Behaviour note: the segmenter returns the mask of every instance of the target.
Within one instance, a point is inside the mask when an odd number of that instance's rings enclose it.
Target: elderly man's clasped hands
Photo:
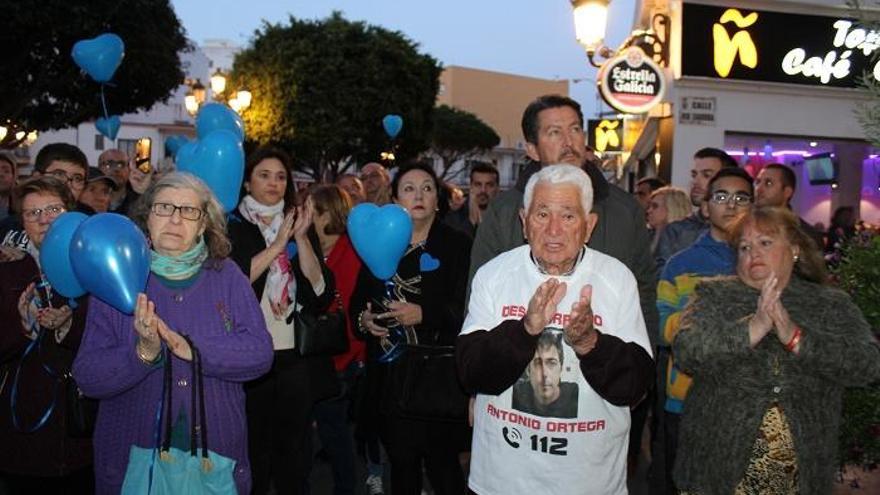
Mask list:
[[[573,348],[578,355],[583,355],[591,351],[595,346],[598,336],[593,326],[593,314],[591,306],[592,292],[592,285],[586,285],[580,289],[580,298],[571,306],[570,317],[563,327],[565,341]],[[526,314],[523,320],[528,333],[532,335],[539,335],[550,322],[557,311],[557,307],[564,297],[567,290],[567,284],[555,278],[550,278],[541,284],[536,290],[529,302]]]

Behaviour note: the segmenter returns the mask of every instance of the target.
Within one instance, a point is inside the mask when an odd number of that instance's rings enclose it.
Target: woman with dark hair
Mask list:
[[[828,286],[824,263],[812,239],[799,228],[799,219],[787,208],[759,207],[744,215],[732,229],[731,243],[737,254],[736,276],[708,279],[698,284],[683,317],[680,330],[672,345],[679,367],[693,377],[693,384],[685,400],[674,475],[676,486],[686,493],[704,494],[727,493],[745,494],[798,493],[805,495],[830,493],[837,466],[836,451],[843,388],[864,385],[880,378],[880,348],[865,319],[846,293]]]
[[[172,359],[175,377],[171,401],[175,404],[187,404],[192,400],[194,383],[190,368],[193,352],[184,335],[198,348],[203,368],[206,420],[205,431],[210,431],[210,450],[235,461],[234,480],[239,493],[249,493],[252,480],[247,455],[243,383],[264,374],[271,366],[271,343],[257,302],[246,279],[228,257],[230,248],[223,209],[206,184],[188,173],[170,173],[148,188],[130,210],[131,217],[147,235],[151,246],[150,274],[144,293],[138,295],[134,315],[125,314],[94,297],[90,299],[86,333],[72,371],[84,395],[101,399],[94,437],[96,494],[118,494],[122,487],[132,445],[149,449],[157,447],[157,410],[163,395],[163,358]],[[184,406],[172,420],[172,438],[185,438],[196,418],[190,418]]]
[[[406,209],[412,221],[413,227],[410,244],[391,280],[393,284],[392,297],[388,298],[384,281],[377,279],[367,270],[361,270],[351,306],[352,314],[367,339],[367,379],[370,392],[366,394],[367,405],[360,420],[380,425],[380,436],[390,459],[392,492],[396,494],[420,494],[423,462],[433,490],[439,495],[464,493],[465,484],[457,453],[464,448],[467,431],[466,423],[441,422],[408,417],[398,409],[397,399],[386,385],[387,363],[394,346],[405,342],[394,342],[389,332],[389,322],[404,329],[406,343],[452,346],[462,326],[467,275],[470,258],[469,240],[466,235],[444,224],[437,213],[444,208],[443,187],[432,168],[421,163],[400,168],[390,187],[394,202]],[[374,307],[374,301],[381,301],[386,307],[381,309]]]
[[[66,419],[67,405],[63,388],[82,338],[86,319],[86,297],[80,298],[75,303],[60,295],[49,285],[40,267],[40,251],[45,236],[53,222],[66,211],[72,211],[77,205],[68,186],[53,176],[44,176],[23,182],[14,191],[24,230],[30,240],[26,254],[22,258],[0,265],[0,352],[0,480],[6,481],[9,495],[39,492],[86,494],[93,490],[92,449],[91,438],[70,438]]]
[[[269,373],[246,385],[249,450],[254,482],[252,494],[267,494],[273,484],[277,493],[294,494],[304,490],[309,470],[310,436],[309,427],[313,403],[337,391],[330,357],[301,357],[295,349],[294,311],[322,311],[332,302],[335,289],[332,275],[317,254],[320,245],[312,227],[313,211],[307,206],[296,208],[294,204],[295,193],[289,156],[281,149],[264,147],[253,153],[246,162],[244,186],[246,192],[237,209],[230,214],[228,230],[232,246],[231,256],[249,279],[259,304],[274,347],[274,362]]]

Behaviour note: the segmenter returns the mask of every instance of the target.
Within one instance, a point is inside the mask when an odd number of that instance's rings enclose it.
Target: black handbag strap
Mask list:
[[[190,456],[198,456],[198,444],[201,444],[202,465],[205,470],[210,470],[211,466],[208,457],[208,441],[204,384],[201,356],[199,351],[189,336],[183,335],[191,350],[192,356],[191,362],[192,376],[190,424]],[[162,451],[168,452],[171,446],[172,424],[172,357],[169,350],[169,355],[165,361],[164,374],[165,433],[163,438]]]
[[[170,449],[172,425],[172,365],[173,357],[170,350],[166,350],[167,355],[164,361],[163,392],[164,396],[162,401],[163,405],[164,427],[164,432],[161,450],[163,452],[168,452]]]

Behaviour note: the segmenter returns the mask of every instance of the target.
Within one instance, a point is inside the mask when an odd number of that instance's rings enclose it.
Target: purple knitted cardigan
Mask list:
[[[165,286],[151,273],[145,294],[155,303],[157,313],[173,330],[190,336],[202,354],[209,446],[211,450],[236,461],[234,476],[239,493],[250,493],[250,483],[243,383],[256,378],[268,371],[274,358],[272,344],[259,304],[247,279],[232,261],[226,259],[219,262],[219,269],[209,268],[211,261],[206,263],[195,283],[184,289],[174,289]],[[161,366],[147,366],[135,355],[136,333],[133,327],[133,316],[124,314],[95,298],[91,298],[84,336],[73,366],[73,373],[84,394],[100,399],[99,415],[94,436],[96,494],[118,494],[122,485],[132,444],[148,448],[155,446],[156,416],[161,397],[163,371]],[[189,363],[173,357],[173,418],[177,418],[181,408],[189,417],[192,379]]]

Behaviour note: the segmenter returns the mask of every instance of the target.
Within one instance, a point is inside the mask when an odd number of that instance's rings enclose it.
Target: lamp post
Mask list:
[[[623,43],[615,50],[608,47],[604,44],[608,14],[608,7],[611,0],[571,0],[577,41],[584,46],[589,62],[593,66],[598,68],[602,65],[595,60],[596,54],[606,59],[611,57],[629,47],[635,45],[643,49],[648,56],[652,58],[662,66],[668,66],[668,31],[670,24],[670,18],[664,14],[655,14],[651,21],[651,29],[633,31]]]
[[[231,95],[227,95],[227,76],[218,68],[210,77],[211,100],[227,104],[231,108],[238,113],[241,113],[251,105],[252,99],[252,94],[245,89],[240,89],[236,91]],[[195,116],[198,112],[200,108],[206,101],[207,93],[205,86],[197,79],[194,80],[187,78],[184,83],[190,88],[184,99],[185,108],[191,116]]]
[[[579,43],[583,45],[586,51],[591,65],[598,66],[593,60],[597,50],[603,49],[608,50],[603,44],[606,30],[609,0],[572,0],[576,37]]]

